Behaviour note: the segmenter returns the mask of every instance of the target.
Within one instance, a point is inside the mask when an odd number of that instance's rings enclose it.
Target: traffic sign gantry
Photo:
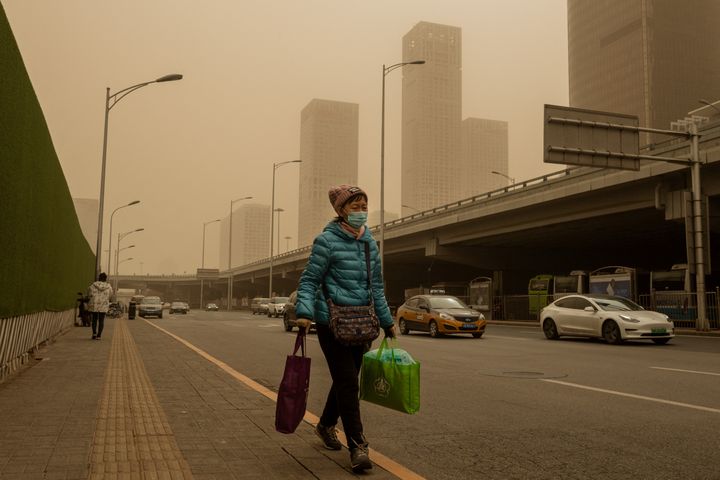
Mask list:
[[[637,116],[550,105],[545,105],[544,114],[544,162],[592,167],[639,170],[639,121]]]

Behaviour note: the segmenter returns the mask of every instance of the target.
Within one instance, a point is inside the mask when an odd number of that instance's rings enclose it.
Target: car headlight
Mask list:
[[[628,315],[622,314],[620,314],[619,317],[620,318],[625,321],[627,322],[634,323],[639,323],[640,321]]]
[[[446,313],[440,313],[439,317],[444,320],[454,320],[454,317]]]

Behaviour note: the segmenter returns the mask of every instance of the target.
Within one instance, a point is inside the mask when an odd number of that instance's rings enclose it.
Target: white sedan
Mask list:
[[[546,337],[553,340],[563,336],[600,337],[612,344],[619,344],[626,340],[651,340],[657,344],[664,344],[674,337],[674,324],[667,315],[658,312],[645,310],[640,306],[623,297],[595,294],[569,295],[554,301],[542,310],[540,316],[540,325]]]

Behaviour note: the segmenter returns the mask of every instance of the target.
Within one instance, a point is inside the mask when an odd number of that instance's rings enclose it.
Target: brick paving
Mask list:
[[[89,328],[76,327],[39,352],[43,360],[0,385],[0,480],[174,478],[206,480],[217,479],[339,479],[356,477],[349,469],[349,456],[346,450],[336,452],[323,449],[309,424],[302,423],[294,435],[284,435],[274,431],[275,403],[245,386],[219,368],[144,321],[107,320],[102,341],[91,341]],[[380,479],[396,478],[377,465],[364,476]]]

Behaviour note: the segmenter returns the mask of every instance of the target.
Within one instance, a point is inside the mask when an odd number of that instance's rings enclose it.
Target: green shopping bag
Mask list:
[[[405,413],[414,414],[419,410],[420,402],[420,364],[412,359],[404,350],[393,348],[388,348],[388,340],[384,337],[378,349],[364,353],[360,376],[360,399]]]

